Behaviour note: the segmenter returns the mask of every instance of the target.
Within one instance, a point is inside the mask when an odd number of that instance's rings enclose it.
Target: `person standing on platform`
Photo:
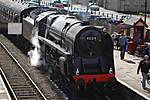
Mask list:
[[[124,59],[126,48],[127,43],[127,39],[125,35],[123,34],[125,33],[122,33],[119,38],[120,50],[120,55],[121,59]]]
[[[150,44],[147,44],[147,46],[145,50],[145,55],[148,55],[149,57],[149,61],[150,59]]]
[[[141,70],[142,78],[142,82],[141,80],[142,86],[143,87],[141,88],[146,89],[146,81],[148,77],[148,73],[150,68],[150,61],[148,60],[149,56],[148,55],[144,55],[144,59],[140,61],[137,71],[137,74],[139,74],[139,70]]]

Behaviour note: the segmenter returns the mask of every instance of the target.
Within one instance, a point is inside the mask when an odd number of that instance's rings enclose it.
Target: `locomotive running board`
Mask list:
[[[56,50],[60,53],[65,56],[70,55],[70,54],[71,53],[67,52],[57,44],[56,44],[50,40],[47,39],[40,36],[38,36],[38,39],[46,44]]]

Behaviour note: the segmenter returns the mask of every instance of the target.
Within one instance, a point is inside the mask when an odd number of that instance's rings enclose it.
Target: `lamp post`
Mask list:
[[[40,6],[40,0],[38,0],[38,6]]]
[[[144,20],[146,24],[146,18],[147,14],[146,16],[147,12],[147,0],[145,0],[145,15]]]
[[[69,15],[69,7],[73,5],[71,5],[71,0],[68,0],[67,3],[68,8],[68,12],[67,12]],[[72,6],[71,9],[72,11]],[[69,4],[70,4],[70,5],[69,6]]]

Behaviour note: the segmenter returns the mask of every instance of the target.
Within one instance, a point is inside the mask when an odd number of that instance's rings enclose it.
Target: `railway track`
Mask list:
[[[43,94],[39,89],[35,83],[34,83],[30,77],[25,71],[23,68],[18,62],[11,54],[4,45],[0,42],[0,56],[2,56],[7,62],[7,64],[3,65],[2,66],[0,62],[0,66],[3,71],[4,76],[5,74],[5,79],[7,79],[7,83],[11,91],[14,96],[14,99],[19,100],[25,99],[30,100],[47,100],[45,96]]]

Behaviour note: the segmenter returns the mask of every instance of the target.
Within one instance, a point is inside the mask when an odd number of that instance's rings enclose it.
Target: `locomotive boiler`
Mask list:
[[[109,34],[107,33],[102,31],[102,29],[95,26],[90,25],[88,22],[83,22],[79,20],[78,20],[73,16],[55,14],[57,15],[50,15],[47,19],[45,37],[39,36],[39,40],[43,43],[41,43],[45,49],[44,48],[44,53],[45,61],[51,65],[52,65],[52,73],[58,73],[67,77],[71,80],[75,82],[79,89],[80,88],[85,88],[89,85],[94,82],[96,83],[100,83],[104,85],[106,83],[110,83],[114,81],[115,77],[115,73],[113,55],[113,43],[111,38]]]

